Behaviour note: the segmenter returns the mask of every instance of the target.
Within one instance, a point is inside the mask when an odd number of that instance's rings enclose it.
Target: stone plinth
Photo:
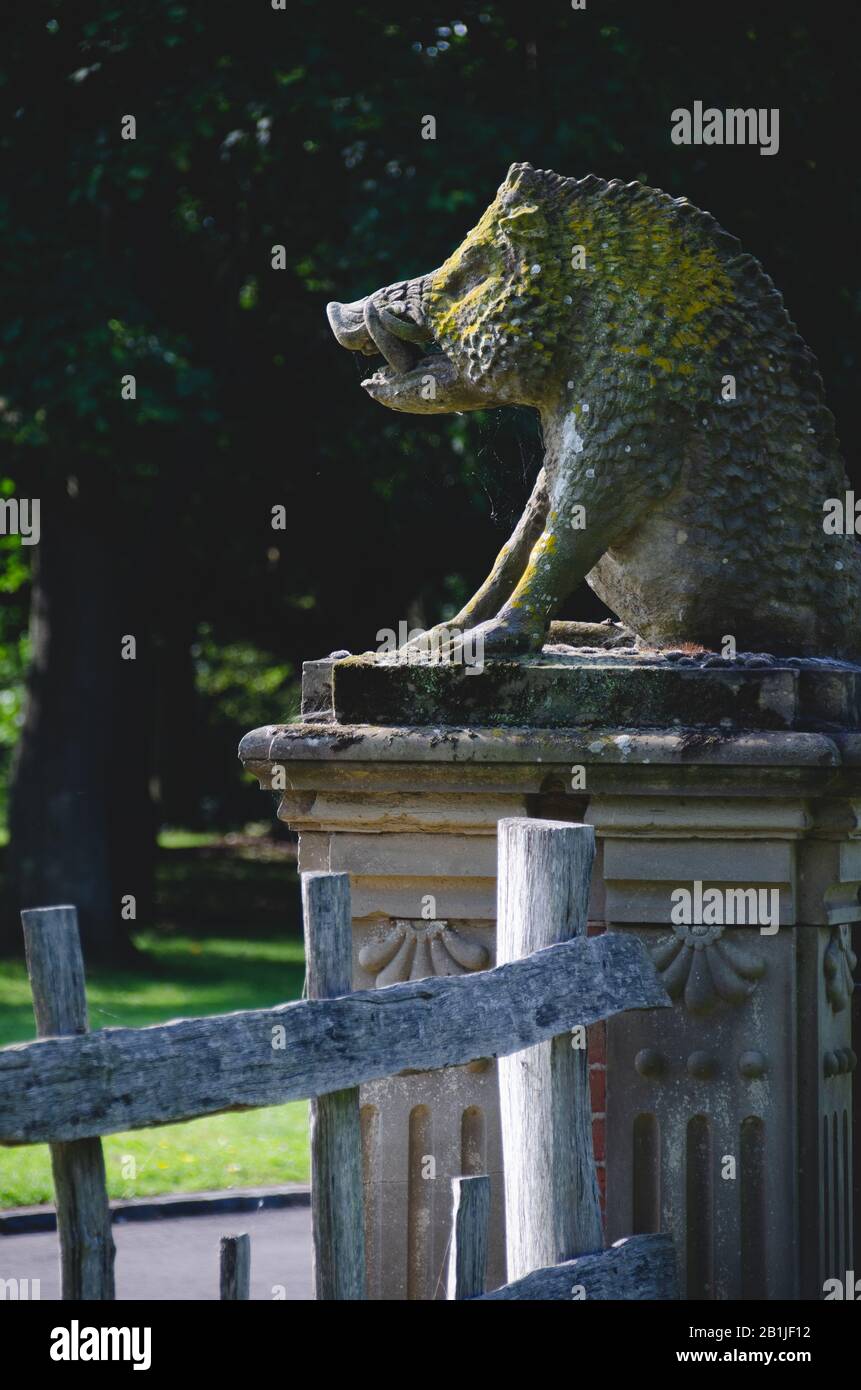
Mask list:
[[[823,1281],[852,1269],[852,924],[861,920],[861,670],[844,664],[748,659],[722,664],[546,650],[540,658],[489,665],[482,673],[388,665],[365,658],[306,664],[304,723],[258,729],[242,740],[241,756],[263,785],[283,788],[279,815],[300,832],[300,868],[349,871],[353,886],[355,986],[483,967],[494,960],[496,825],[501,816],[531,816],[590,821],[599,839],[589,916],[599,929],[639,933],[650,946],[675,1002],[674,1009],[618,1016],[607,1027],[606,1116],[600,1075],[595,1077],[596,1147],[606,1126],[607,1239],[660,1229],[673,1233],[687,1297],[821,1297]],[[450,1176],[489,1171],[494,1194],[490,1284],[502,1283],[502,1214],[495,1064],[490,1060],[444,1073],[414,1073],[362,1088],[370,1296],[383,1298],[440,1296],[450,1221]],[[751,925],[683,926],[671,921],[674,889],[777,889],[780,927],[768,935]],[[455,722],[456,710],[467,708],[469,727]]]

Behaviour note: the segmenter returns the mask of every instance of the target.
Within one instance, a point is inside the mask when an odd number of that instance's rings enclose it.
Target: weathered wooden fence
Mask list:
[[[499,1057],[509,1284],[485,1294],[489,1178],[456,1178],[448,1290],[451,1299],[676,1298],[675,1254],[666,1235],[634,1236],[604,1252],[592,1142],[586,1050],[572,1044],[572,1032],[625,1009],[663,1007],[670,1002],[641,943],[618,934],[586,937],[586,916],[594,843],[592,827],[521,819],[499,822],[499,963],[491,970],[352,992],[349,875],[310,872],[302,878],[309,998],[288,1005],[140,1028],[108,1028],[90,1034],[75,910],[66,906],[22,912],[38,1040],[0,1049],[0,1145],[51,1144],[64,1299],[112,1299],[114,1254],[100,1135],[309,1097],[311,1101],[312,1203],[316,1297],[353,1301],[366,1297],[358,1085],[407,1069],[428,1070]],[[222,1298],[248,1298],[250,1249],[246,1236],[221,1242]]]

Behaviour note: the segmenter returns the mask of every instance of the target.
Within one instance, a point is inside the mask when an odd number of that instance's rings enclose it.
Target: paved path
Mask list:
[[[222,1235],[248,1232],[251,1238],[251,1299],[272,1300],[274,1286],[283,1286],[287,1300],[308,1300],[312,1298],[310,1209],[306,1207],[289,1207],[281,1209],[115,1223],[117,1299],[202,1300],[218,1298],[219,1243]],[[41,1279],[41,1299],[59,1299],[58,1245],[56,1233],[38,1233],[0,1237],[0,1278]]]

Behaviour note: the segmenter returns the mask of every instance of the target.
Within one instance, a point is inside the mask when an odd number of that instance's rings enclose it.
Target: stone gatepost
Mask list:
[[[755,658],[700,665],[691,657],[550,649],[535,657],[489,663],[482,672],[355,658],[306,663],[302,723],[257,729],[243,739],[240,756],[264,787],[284,787],[278,815],[300,832],[300,868],[348,871],[352,877],[355,987],[484,968],[494,962],[496,826],[499,817],[521,815],[590,821],[599,837],[590,916],[599,929],[638,933],[648,944],[674,1002],[674,1009],[622,1015],[608,1023],[606,1093],[607,1239],[664,1228],[675,1237],[684,1296],[691,1298],[821,1298],[823,1281],[852,1269],[852,924],[861,920],[861,670],[845,663]],[[361,1088],[370,1297],[434,1299],[444,1288],[452,1175],[489,1172],[494,1194],[489,1284],[504,1281],[502,1192],[495,1063],[490,1058],[448,1071],[406,1074]],[[693,921],[679,921],[679,890],[689,891]],[[750,921],[753,903],[778,917]]]

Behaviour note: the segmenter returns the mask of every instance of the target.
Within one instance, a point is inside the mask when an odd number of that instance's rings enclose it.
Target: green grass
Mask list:
[[[289,1181],[308,1181],[307,1128],[307,1102],[299,1102],[240,1114],[225,1114],[181,1124],[109,1136],[103,1140],[108,1190],[110,1198],[134,1198],[186,1191],[212,1190],[277,1185]],[[17,1150],[0,1150],[0,1209],[54,1201],[48,1147],[40,1145]]]
[[[197,936],[173,928],[140,933],[135,940],[143,955],[141,969],[134,971],[89,970],[87,984],[91,1027],[141,1026],[183,1016],[197,1016],[272,1005],[301,996],[304,974],[302,943],[294,933],[249,939],[237,935]],[[307,1103],[297,1102],[278,1107],[220,1115],[185,1123],[106,1137],[103,1141],[110,1197],[137,1197],[171,1192],[271,1185],[308,1179]],[[0,1208],[52,1201],[49,1153],[45,1145],[0,1150]],[[0,961],[0,1045],[32,1039],[34,1031],[30,992],[23,961]],[[243,871],[232,874],[227,863],[214,875],[211,862],[199,874],[193,860],[186,876],[198,919],[207,920],[207,906],[197,907],[205,887],[211,892],[213,877],[225,887],[247,885]],[[169,850],[160,883],[177,908],[180,850]],[[297,893],[294,867],[278,863],[278,916],[284,899]],[[257,866],[267,887],[270,864]]]
[[[163,828],[158,835],[158,846],[163,849],[182,849],[208,847],[218,842],[219,836],[213,832],[201,832],[169,828]]]

